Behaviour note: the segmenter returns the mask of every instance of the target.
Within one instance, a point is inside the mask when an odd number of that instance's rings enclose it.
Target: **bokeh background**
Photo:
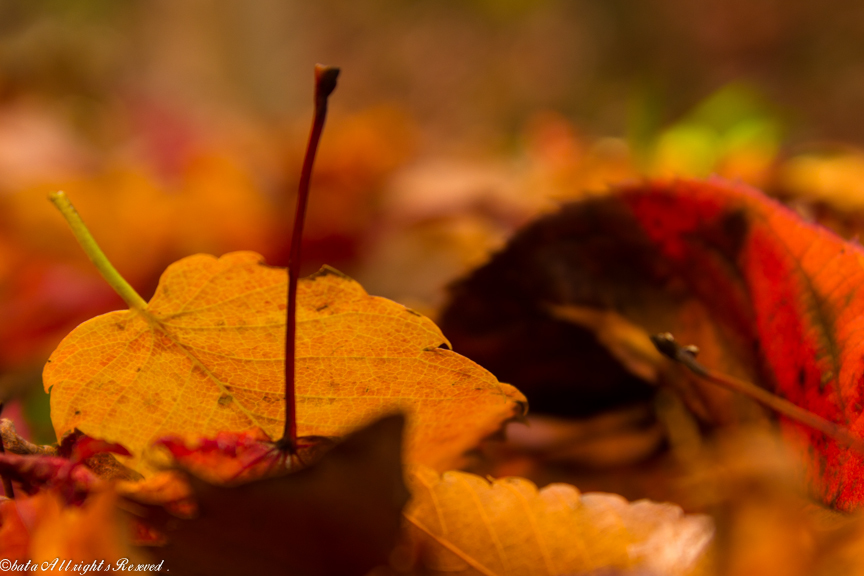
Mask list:
[[[249,249],[262,253],[270,264],[285,264],[298,173],[311,115],[312,71],[316,61],[343,68],[319,156],[305,238],[305,270],[310,273],[326,262],[358,278],[371,293],[391,297],[434,317],[446,301],[446,284],[482,262],[522,225],[562,201],[605,192],[614,182],[648,176],[725,176],[759,186],[848,237],[859,233],[864,197],[864,4],[856,1],[745,0],[605,0],[319,0],[124,0],[4,0],[0,5],[0,394],[24,431],[42,442],[52,438],[40,368],[60,339],[82,320],[122,306],[83,256],[45,194],[65,189],[118,269],[148,299],[166,265],[188,254]]]

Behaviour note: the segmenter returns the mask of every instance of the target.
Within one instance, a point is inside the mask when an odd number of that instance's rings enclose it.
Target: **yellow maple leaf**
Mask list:
[[[396,570],[427,574],[538,576],[593,573],[597,569],[638,570],[672,576],[702,574],[707,570],[705,555],[713,535],[713,524],[706,515],[684,515],[678,506],[644,501],[629,503],[620,496],[609,494],[582,494],[571,485],[552,484],[540,490],[530,481],[520,478],[485,479],[469,473],[447,472],[442,475],[423,467],[415,467],[407,477],[413,500],[405,511],[408,539],[392,557]]]
[[[284,413],[284,344],[287,271],[264,265],[258,253],[237,251],[218,258],[200,254],[180,260],[167,268],[151,301],[144,306],[102,315],[79,326],[62,341],[47,363],[43,376],[45,388],[51,391],[51,415],[58,438],[76,428],[91,436],[124,444],[134,455],[129,465],[144,473],[153,469],[143,456],[153,440],[168,433],[197,437],[258,426],[275,440],[282,433]],[[477,364],[441,346],[450,344],[431,320],[391,301],[368,295],[357,282],[329,268],[300,281],[298,293],[296,391],[299,435],[342,436],[387,411],[402,410],[409,415],[405,457],[440,469],[453,465],[465,451],[498,428],[504,420],[523,413],[526,398],[513,387],[501,383]]]

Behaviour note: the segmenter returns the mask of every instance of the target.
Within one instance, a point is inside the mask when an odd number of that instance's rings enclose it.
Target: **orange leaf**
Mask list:
[[[23,520],[19,511],[18,505],[23,498],[16,500],[0,497],[0,558],[22,561],[26,561],[30,538],[28,528]]]
[[[59,573],[80,574],[83,565],[91,566],[90,570],[103,570],[108,564],[112,567],[145,564],[142,557],[133,550],[128,541],[128,530],[121,519],[115,505],[117,497],[113,491],[108,490],[93,494],[83,506],[64,506],[60,496],[48,490],[32,498],[38,516],[32,533],[30,545],[30,557],[35,564],[50,566],[52,571]],[[52,563],[59,558],[59,562],[51,568]],[[155,570],[146,570],[145,573],[155,573]]]
[[[475,475],[459,472],[438,473],[418,466],[408,477],[413,499],[405,513],[409,537],[408,543],[394,556],[397,569],[410,569],[425,574],[462,574],[523,576],[591,573],[599,569],[639,569],[651,573],[677,575],[700,573],[705,567],[702,559],[713,534],[712,521],[705,516],[683,514],[678,506],[642,501],[629,504],[621,497],[609,494],[583,494],[568,484],[552,484],[539,491],[535,485],[521,478],[485,479]]]
[[[221,431],[242,431],[257,426],[277,440],[283,428],[285,302],[287,279],[285,270],[264,266],[256,253],[236,252],[217,258],[199,254],[174,263],[166,271],[147,309],[113,312],[85,322],[68,336],[52,355],[43,373],[45,388],[51,391],[52,418],[58,438],[77,427],[90,436],[124,444],[134,456],[129,465],[143,472],[153,468],[141,458],[151,441],[163,435],[211,436]],[[358,283],[331,269],[325,269],[301,282],[298,293],[297,387],[299,435],[304,436],[342,436],[387,411],[402,410],[408,414],[407,459],[437,467],[448,467],[479,440],[495,431],[503,421],[523,412],[524,398],[515,388],[498,382],[491,374],[467,359],[439,346],[449,344],[432,321],[390,300],[369,296]]]

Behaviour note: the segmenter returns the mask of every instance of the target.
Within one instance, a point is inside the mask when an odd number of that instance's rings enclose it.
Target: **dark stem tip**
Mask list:
[[[675,339],[671,333],[661,333],[650,336],[652,342],[660,353],[671,359],[684,365],[692,371],[703,376],[708,375],[708,370],[695,359],[699,352],[699,348],[694,345],[681,346]]]
[[[660,352],[671,359],[678,361],[682,361],[685,359],[695,359],[699,352],[699,348],[694,345],[683,346],[677,343],[673,335],[667,332],[650,336],[651,341]]]
[[[673,360],[678,360],[679,345],[675,340],[673,334],[666,332],[668,333],[663,333],[651,335],[650,338],[657,350],[667,357]]]
[[[337,84],[337,79],[340,73],[340,69],[336,67],[327,66],[316,64],[315,69],[315,95],[316,99],[327,99],[335,89]]]

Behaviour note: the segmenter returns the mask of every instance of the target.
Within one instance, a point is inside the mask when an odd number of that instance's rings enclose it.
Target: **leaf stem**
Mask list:
[[[340,69],[316,64],[315,73],[314,117],[301,172],[288,264],[289,282],[288,280],[285,368],[285,421],[283,437],[276,445],[293,455],[297,453],[296,396],[295,391],[296,356],[296,297],[301,258],[301,245],[303,228],[310,187],[312,168],[326,117],[328,100],[336,86],[336,82]]]
[[[64,192],[59,191],[49,194],[49,199],[65,218],[76,238],[84,251],[106,281],[131,308],[143,311],[148,306],[146,302],[119,273],[113,266],[98,245],[69,199]]]
[[[651,336],[652,341],[660,352],[685,366],[698,376],[712,383],[745,395],[789,418],[822,433],[843,445],[864,454],[864,440],[854,436],[844,427],[821,417],[747,381],[721,374],[707,368],[696,360],[698,349],[692,346],[682,346],[676,342],[671,334],[665,333]]]

